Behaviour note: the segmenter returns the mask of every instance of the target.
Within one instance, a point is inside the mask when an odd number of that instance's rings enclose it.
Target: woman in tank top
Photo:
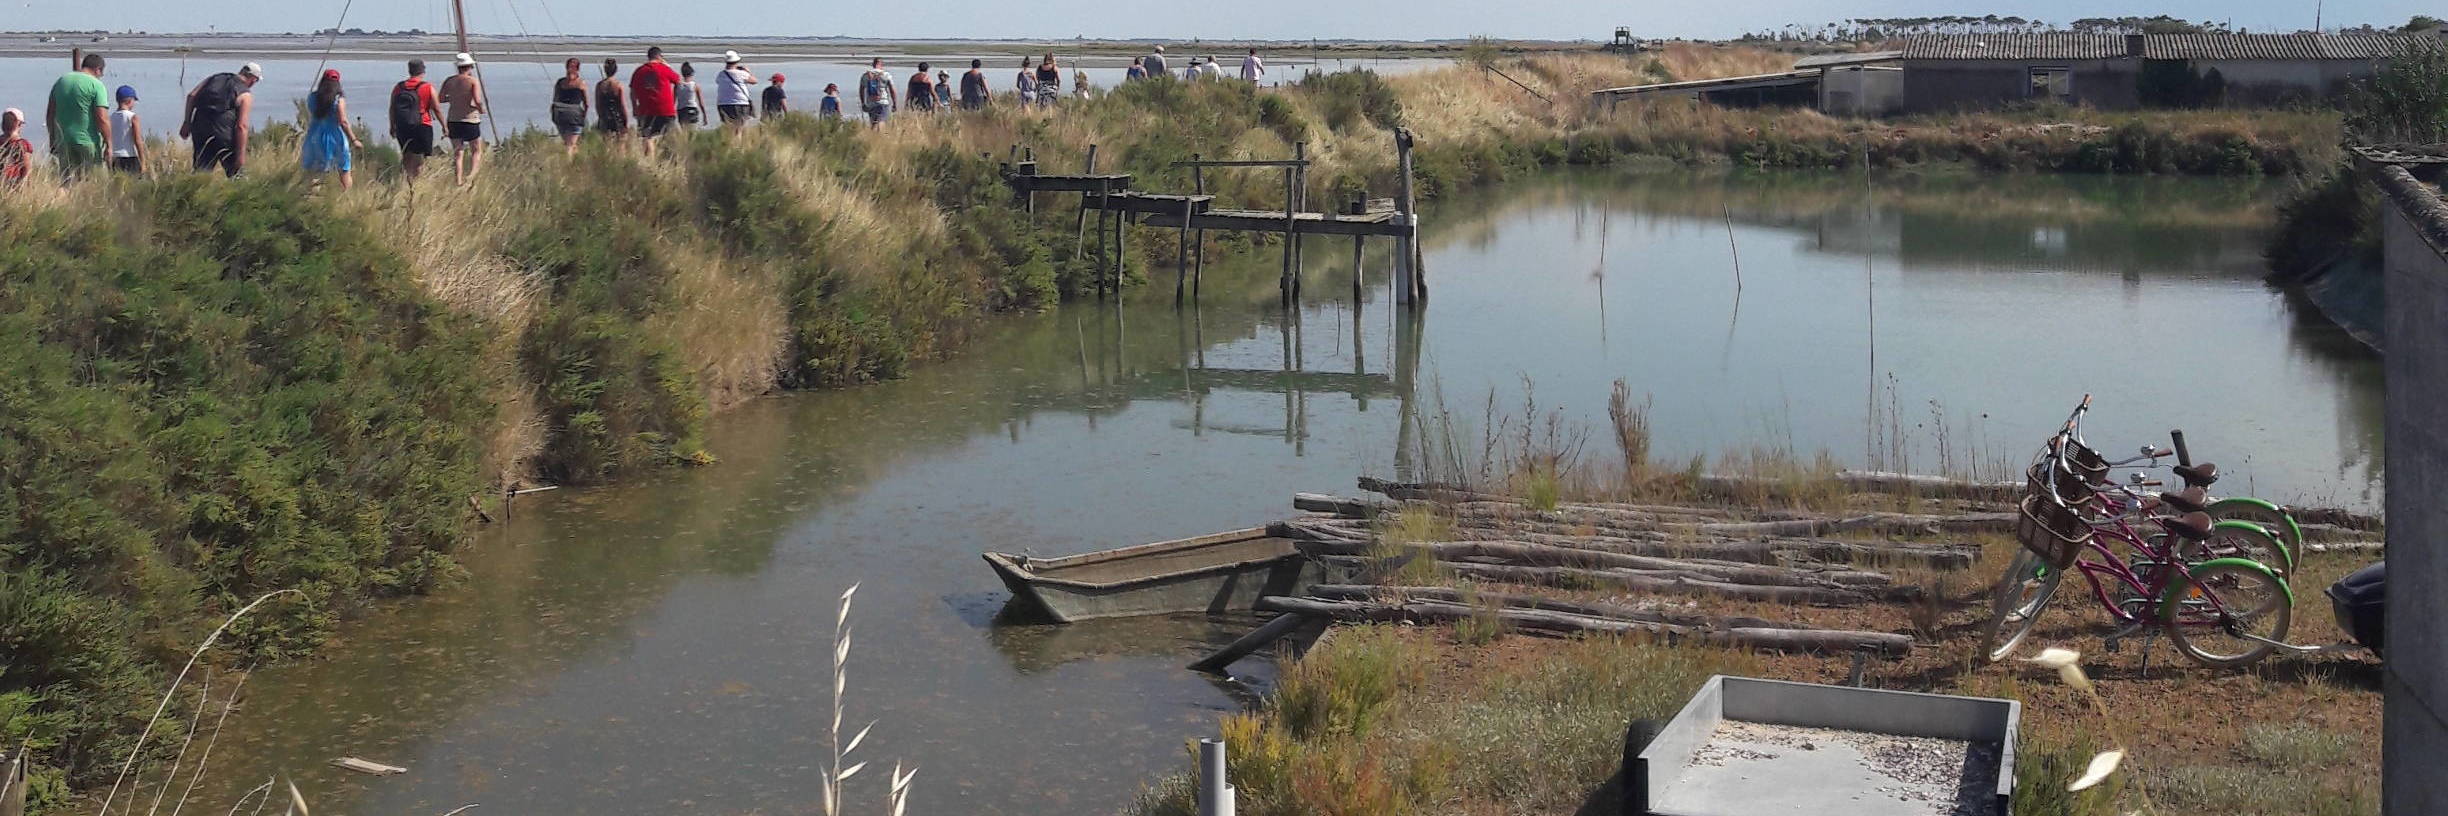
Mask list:
[[[1047,52],[1037,68],[1034,85],[1038,99],[1044,103],[1050,104],[1059,96],[1062,83],[1061,71],[1052,52]]]
[[[597,128],[617,150],[624,144],[623,138],[629,131],[629,125],[626,87],[618,79],[618,65],[616,60],[606,59],[603,64],[604,78],[595,85]]]
[[[581,75],[580,61],[575,57],[565,60],[565,75],[554,83],[550,112],[551,121],[564,145],[567,154],[574,157],[589,115],[587,87]]]

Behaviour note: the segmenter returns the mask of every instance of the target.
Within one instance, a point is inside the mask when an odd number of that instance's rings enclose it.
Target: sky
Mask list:
[[[758,34],[895,38],[964,38],[1367,39],[1406,40],[1462,38],[1474,35],[1528,39],[1607,39],[1616,25],[1630,25],[1641,38],[1722,38],[1790,23],[1821,23],[1850,18],[1994,13],[2060,22],[2082,17],[2165,14],[2188,19],[2223,19],[2252,30],[2309,28],[2319,2],[2324,25],[2401,24],[2414,13],[2440,11],[2413,0],[2168,0],[2146,5],[2095,0],[1952,2],[1913,0],[1746,0],[1742,2],[1593,2],[1589,0],[1202,0],[868,0],[725,0],[719,4],[690,0],[466,0],[472,31],[503,34],[701,35]],[[12,29],[306,32],[333,26],[349,8],[344,28],[449,30],[448,0],[251,0],[235,3],[182,0],[0,0],[21,8],[0,24]]]

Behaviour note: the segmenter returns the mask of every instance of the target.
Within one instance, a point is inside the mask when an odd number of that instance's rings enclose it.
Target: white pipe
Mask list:
[[[1218,738],[1203,738],[1198,745],[1201,771],[1198,780],[1197,802],[1200,816],[1235,816],[1235,795],[1227,775],[1227,758],[1225,742]]]

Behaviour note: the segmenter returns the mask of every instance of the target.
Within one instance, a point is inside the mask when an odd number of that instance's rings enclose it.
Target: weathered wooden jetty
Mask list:
[[[1131,174],[1097,172],[1097,146],[1090,145],[1081,172],[1074,174],[1046,173],[1031,152],[1005,164],[1005,180],[1032,213],[1040,194],[1078,194],[1081,198],[1076,230],[1084,247],[1091,212],[1096,220],[1097,293],[1119,295],[1130,224],[1177,231],[1179,238],[1176,265],[1175,305],[1198,298],[1204,263],[1205,234],[1211,230],[1283,234],[1283,270],[1278,284],[1284,304],[1298,302],[1302,288],[1301,249],[1306,236],[1350,236],[1354,260],[1351,284],[1354,299],[1360,297],[1365,240],[1373,236],[1393,239],[1395,302],[1408,306],[1425,300],[1426,288],[1421,268],[1412,173],[1413,138],[1406,128],[1396,130],[1400,189],[1395,197],[1375,200],[1362,196],[1331,211],[1308,211],[1308,169],[1305,143],[1295,145],[1292,159],[1207,160],[1198,155],[1170,166],[1190,170],[1194,189],[1188,193],[1160,193],[1133,189]],[[1282,171],[1284,183],[1283,209],[1251,209],[1222,206],[1206,186],[1208,171],[1266,169]]]

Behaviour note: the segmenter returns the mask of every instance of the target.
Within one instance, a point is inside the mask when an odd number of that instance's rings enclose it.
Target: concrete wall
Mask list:
[[[2370,173],[2384,194],[2383,221],[2387,337],[2385,459],[2389,576],[2385,684],[2383,812],[2390,814],[2448,814],[2448,694],[2448,207],[2433,189],[2417,182],[2402,168],[2382,165]]]
[[[1904,62],[1904,109],[1914,112],[1937,112],[1990,109],[2025,102],[2031,98],[2030,70],[2034,68],[2070,68],[2073,103],[2108,110],[2133,109],[2138,103],[2136,88],[2138,61],[2120,59],[2060,61],[2034,60],[1917,60]]]

